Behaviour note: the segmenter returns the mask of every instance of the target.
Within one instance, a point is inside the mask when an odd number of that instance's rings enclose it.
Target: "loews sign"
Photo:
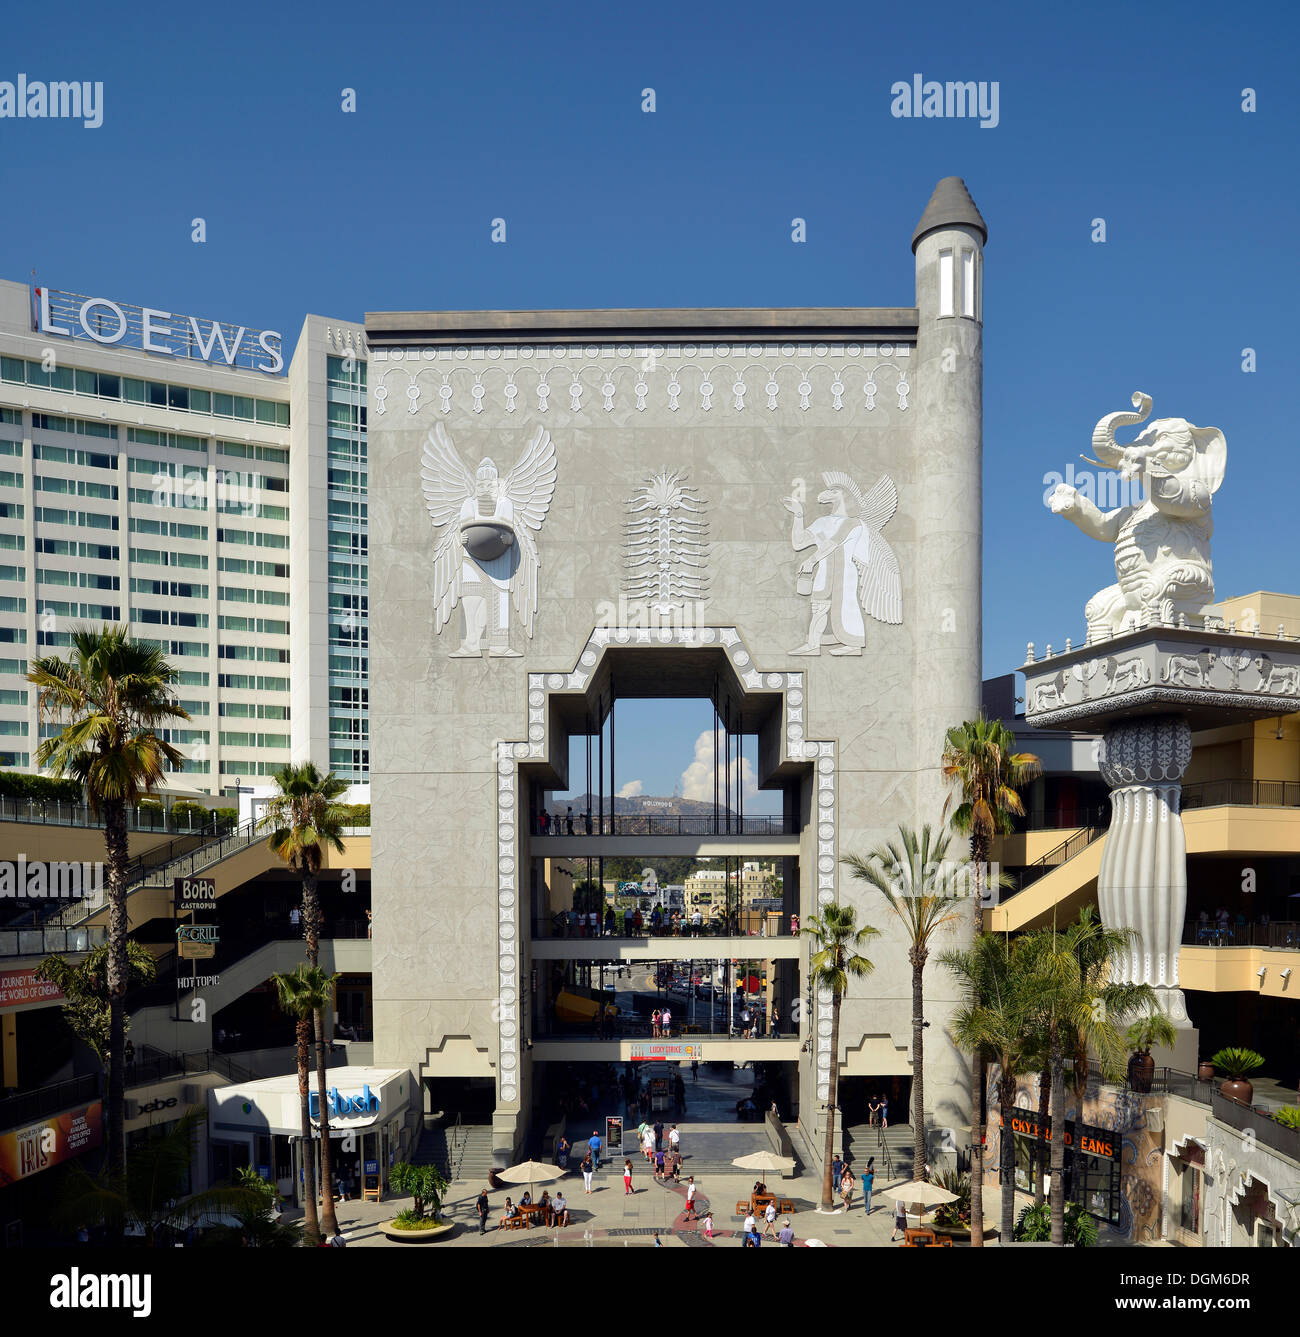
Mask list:
[[[90,341],[106,346],[124,346],[156,354],[245,368],[276,376],[283,371],[282,336],[279,331],[262,331],[146,307],[118,303],[103,297],[88,297],[55,289],[35,287],[35,327],[39,332]]]

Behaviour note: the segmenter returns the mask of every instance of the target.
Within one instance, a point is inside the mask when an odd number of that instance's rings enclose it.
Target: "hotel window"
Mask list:
[[[962,303],[962,316],[976,318],[976,270],[974,249],[964,248],[961,253]]]
[[[939,255],[939,317],[954,316],[954,277],[953,254],[952,250],[940,250]]]

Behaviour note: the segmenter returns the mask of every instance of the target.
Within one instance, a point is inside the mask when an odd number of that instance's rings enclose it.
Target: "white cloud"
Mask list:
[[[712,802],[714,795],[714,734],[711,729],[699,734],[695,744],[695,759],[681,775],[682,796],[687,799]],[[733,753],[731,764],[732,793],[734,794],[737,777],[742,777],[746,797],[759,793],[756,780],[749,758],[739,759]],[[721,782],[718,795],[720,803],[725,799],[726,784]]]
[[[643,784],[641,780],[637,779],[628,782],[621,787],[617,793],[617,797],[625,798],[629,798],[642,795],[643,791]]]

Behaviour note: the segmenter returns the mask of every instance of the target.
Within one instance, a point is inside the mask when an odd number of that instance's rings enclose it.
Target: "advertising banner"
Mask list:
[[[632,1043],[630,1056],[631,1060],[654,1061],[681,1061],[702,1060],[702,1044],[698,1042],[673,1042],[645,1041]]]
[[[86,1105],[53,1115],[25,1127],[0,1135],[0,1188],[103,1145],[102,1101],[97,1100]]]
[[[36,978],[34,968],[0,971],[0,1010],[36,1002],[54,1002],[63,999],[64,995],[56,985]]]

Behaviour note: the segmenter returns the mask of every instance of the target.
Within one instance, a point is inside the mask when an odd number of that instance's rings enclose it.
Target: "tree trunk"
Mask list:
[[[924,1025],[923,976],[926,954],[913,948],[909,954],[912,965],[912,1009],[913,1055],[912,1106],[914,1178],[928,1181],[924,1111]]]
[[[106,1126],[110,1175],[125,1175],[125,1058],[126,1024],[125,998],[129,971],[128,945],[128,918],[126,902],[126,872],[128,861],[128,841],[125,803],[119,799],[104,802],[108,892],[108,934],[107,979],[110,1016]],[[110,1222],[111,1242],[122,1243],[125,1221]]]
[[[300,1095],[303,1172],[304,1234],[306,1243],[313,1245],[319,1243],[320,1233],[318,1218],[312,1131],[309,1111],[308,1090],[308,1048],[311,1025],[309,1019],[302,1017],[296,1022],[298,1090]]]
[[[1064,1145],[1065,1107],[1064,1054],[1059,1041],[1054,1037],[1051,1052],[1051,1121],[1054,1134],[1051,1143],[1051,1184],[1050,1189],[1051,1243],[1056,1246],[1064,1246],[1064,1169],[1065,1149]]]
[[[984,1151],[983,1143],[984,1063],[982,1055],[977,1052],[971,1057],[971,1247],[983,1247],[983,1191]],[[983,880],[987,841],[982,835],[972,832],[970,843],[975,892],[973,911],[975,942],[983,931]]]
[[[1035,1205],[1041,1203],[1044,1197],[1045,1159],[1048,1152],[1047,1131],[1049,1112],[1051,1077],[1050,1068],[1045,1068],[1039,1075],[1038,1127],[1033,1188]]]
[[[829,1095],[824,1150],[824,1169],[821,1207],[827,1211],[833,1210],[834,1202],[832,1182],[832,1160],[834,1156],[834,1134],[838,1081],[838,1048],[841,999],[837,992],[833,995],[832,1012],[831,1059],[829,1074]]]
[[[302,915],[308,963],[312,966],[318,965],[321,918],[317,878],[316,873],[304,872],[302,876]]]
[[[318,1081],[320,1109],[319,1117],[321,1137],[321,1193],[322,1201],[321,1226],[326,1237],[331,1238],[338,1233],[338,1224],[334,1204],[334,1180],[332,1168],[332,1149],[329,1134],[327,1090],[327,1072],[326,1045],[323,1010],[317,1010],[314,1015],[316,1038],[317,1077]]]
[[[1015,1176],[1014,1141],[1007,1114],[1015,1099],[1016,1081],[1005,1079],[1006,1069],[1004,1065],[1004,1080],[999,1087],[999,1102],[1001,1114],[1000,1156],[1001,1214],[1001,1237],[1004,1242],[1013,1240],[1015,1213],[1014,1195],[1015,1191]]]

